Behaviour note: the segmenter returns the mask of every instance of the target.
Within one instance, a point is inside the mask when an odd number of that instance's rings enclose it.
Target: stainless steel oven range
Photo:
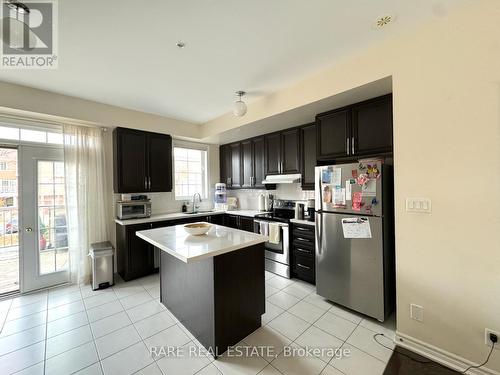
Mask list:
[[[254,219],[254,232],[265,235],[270,236],[270,241],[265,243],[265,269],[270,272],[277,274],[284,277],[290,278],[290,256],[289,233],[289,227],[290,219],[294,217],[295,201],[273,200],[273,211],[270,213],[256,215]]]

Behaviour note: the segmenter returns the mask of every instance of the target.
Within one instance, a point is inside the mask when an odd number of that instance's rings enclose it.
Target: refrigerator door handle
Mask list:
[[[319,256],[322,252],[322,246],[321,248],[322,242],[322,217],[321,213],[316,213],[316,219],[315,217],[316,223],[316,234],[315,238],[316,242],[316,250]]]

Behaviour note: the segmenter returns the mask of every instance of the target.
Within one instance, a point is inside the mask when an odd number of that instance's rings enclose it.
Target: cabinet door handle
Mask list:
[[[147,190],[147,177],[144,177],[144,189]]]
[[[349,136],[346,140],[346,154],[349,155]]]
[[[299,263],[298,262],[297,266],[302,268],[305,269],[310,270],[311,268],[307,266],[303,265]]]
[[[151,177],[148,177],[148,190],[151,190]]]
[[[353,156],[355,153],[355,141],[354,137],[351,137],[351,149]]]
[[[226,180],[226,185],[229,186],[230,184],[230,180],[229,176]]]

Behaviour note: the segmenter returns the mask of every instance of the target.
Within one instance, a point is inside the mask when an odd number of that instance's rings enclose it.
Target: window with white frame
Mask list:
[[[32,143],[30,142],[50,144],[61,145],[63,144],[63,135],[61,129],[48,130],[42,128],[38,129],[34,127],[26,128],[12,124],[6,124],[0,123],[0,139],[19,142],[25,142]]]
[[[199,193],[203,199],[207,199],[208,193],[207,160],[208,152],[207,146],[201,145],[174,144],[174,181],[175,199],[182,200],[191,199],[195,193]]]

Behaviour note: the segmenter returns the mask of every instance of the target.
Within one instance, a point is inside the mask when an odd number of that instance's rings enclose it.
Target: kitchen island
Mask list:
[[[188,235],[182,225],[139,231],[136,235],[160,249],[160,300],[179,321],[197,338],[200,343],[216,357],[226,351],[228,347],[237,343],[261,326],[261,315],[265,313],[264,245],[268,237],[244,231],[217,225],[213,225],[206,235],[196,236]]]

